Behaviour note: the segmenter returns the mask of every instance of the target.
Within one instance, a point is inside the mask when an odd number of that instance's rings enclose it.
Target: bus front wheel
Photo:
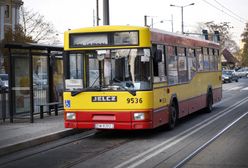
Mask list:
[[[174,103],[172,103],[171,107],[170,105],[169,116],[168,129],[171,130],[175,128],[177,120],[177,111],[176,104]]]

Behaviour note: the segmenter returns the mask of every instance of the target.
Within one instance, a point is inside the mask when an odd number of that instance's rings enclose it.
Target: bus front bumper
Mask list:
[[[135,112],[107,112],[109,113],[103,112],[75,112],[75,120],[68,120],[66,117],[67,113],[72,113],[70,112],[65,112],[65,123],[64,121],[65,128],[89,129],[111,129],[128,130],[149,129],[153,128],[153,124],[151,119],[151,115],[150,111],[145,113],[146,118],[143,120],[136,121],[133,117]]]

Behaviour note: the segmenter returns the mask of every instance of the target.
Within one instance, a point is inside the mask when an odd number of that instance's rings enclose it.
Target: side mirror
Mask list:
[[[157,62],[162,62],[162,51],[160,50],[156,50],[154,54],[154,61]]]

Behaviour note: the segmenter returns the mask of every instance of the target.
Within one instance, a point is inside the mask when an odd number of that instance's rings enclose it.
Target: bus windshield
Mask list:
[[[124,90],[128,91],[133,90],[147,90],[151,89],[151,58],[150,49],[114,49],[110,50],[104,50],[84,51],[80,53],[74,54],[76,53],[70,53],[70,64],[71,68],[70,77],[72,79],[82,79],[83,87],[82,89],[85,90],[89,89],[90,90],[98,89],[103,90]],[[81,66],[77,66],[79,59]],[[72,58],[76,56],[78,58]]]

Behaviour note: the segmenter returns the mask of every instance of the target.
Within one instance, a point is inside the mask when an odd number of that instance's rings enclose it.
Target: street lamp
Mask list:
[[[173,15],[171,20],[166,20],[168,19],[161,20],[158,22],[153,23],[152,21],[152,24],[148,27],[152,27],[153,28],[155,24],[160,23],[165,23],[167,21],[171,22],[171,28],[172,30],[171,31],[173,32]]]
[[[192,3],[187,5],[181,6],[171,4],[170,6],[173,7],[180,7],[181,9],[182,25],[182,34],[184,34],[184,28],[183,15],[183,8],[185,8],[185,7],[194,5],[196,3]]]

